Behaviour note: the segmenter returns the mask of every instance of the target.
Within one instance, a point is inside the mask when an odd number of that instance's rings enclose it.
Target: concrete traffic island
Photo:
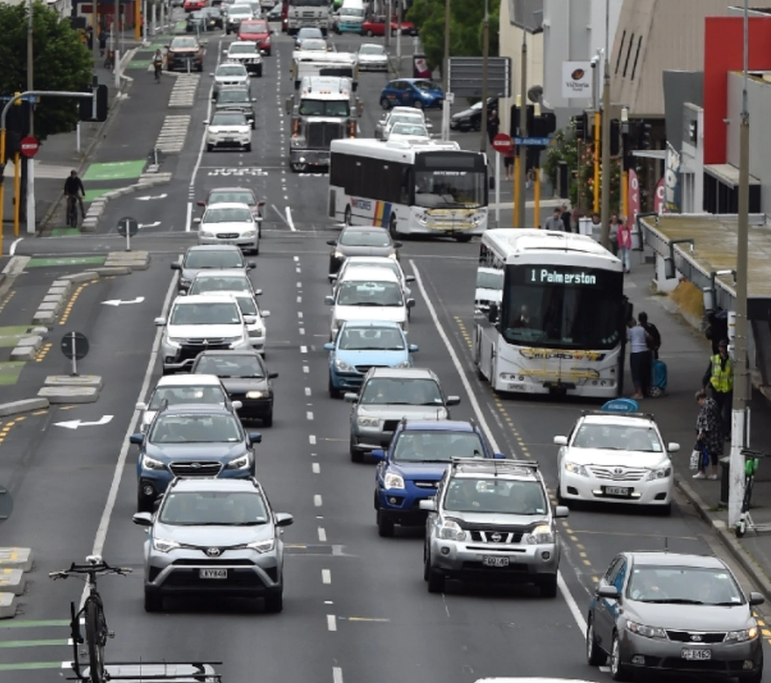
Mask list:
[[[17,613],[16,597],[24,593],[26,586],[26,573],[32,570],[33,562],[32,548],[10,547],[0,547],[0,619],[7,619],[15,617]]]
[[[50,405],[93,403],[97,401],[99,397],[100,389],[95,386],[69,385],[60,385],[56,386],[44,386],[38,392],[38,397],[47,399]],[[101,376],[98,379],[101,384]]]
[[[104,266],[106,268],[118,268],[131,271],[136,270],[148,270],[150,262],[150,254],[146,251],[120,251],[108,253]]]

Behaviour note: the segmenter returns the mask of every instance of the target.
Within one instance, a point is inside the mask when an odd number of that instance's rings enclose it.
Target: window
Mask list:
[[[624,64],[623,75],[624,79],[627,75],[627,72],[634,41],[634,34],[632,34],[629,42],[626,56]]]
[[[614,73],[617,74],[619,69],[622,54],[626,37],[626,30],[624,30],[622,35],[616,60],[615,70]]]
[[[168,495],[159,514],[159,522],[169,525],[190,526],[202,525],[241,526],[265,524],[270,520],[267,507],[261,495],[255,491],[250,493],[216,492],[182,492],[176,491]]]
[[[398,203],[409,193],[410,183],[404,183],[404,178],[411,176],[411,167],[406,164],[367,157],[342,154],[332,154],[330,173],[330,185],[341,187],[346,194],[356,197],[361,197],[383,202]]]
[[[639,59],[641,48],[642,41],[642,37],[639,37],[636,50],[631,76],[631,80],[634,80],[637,66]]]
[[[537,481],[519,481],[496,478],[482,479],[463,478],[454,478],[449,482],[444,506],[447,511],[474,513],[474,512],[525,515],[544,515],[547,509],[542,487]]]

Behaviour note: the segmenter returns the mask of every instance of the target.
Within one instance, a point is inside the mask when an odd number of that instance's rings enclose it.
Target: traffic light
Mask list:
[[[651,148],[651,124],[641,121],[636,123],[636,148],[642,150]]]
[[[511,106],[511,128],[510,133],[511,137],[520,137],[520,108],[515,105]],[[534,105],[527,105],[526,119],[528,136],[533,136],[533,132],[535,113],[535,109]]]
[[[612,119],[610,122],[610,157],[617,157],[620,153],[620,123],[618,119]]]
[[[585,140],[589,131],[588,120],[588,116],[586,112],[585,112],[572,118],[576,139],[581,140]]]
[[[550,112],[545,112],[533,119],[532,127],[528,123],[528,135],[532,137],[550,137],[556,130],[556,117],[554,113]]]
[[[96,87],[90,86],[82,88],[82,92],[91,91],[94,97],[90,98],[80,98],[79,109],[79,117],[80,121],[91,121],[102,122],[106,120],[109,108],[108,93],[108,89],[107,85],[97,85]]]

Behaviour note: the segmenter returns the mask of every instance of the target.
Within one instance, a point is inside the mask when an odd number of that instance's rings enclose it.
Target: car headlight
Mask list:
[[[267,539],[269,540],[258,541],[250,543],[245,546],[250,549],[254,550],[259,553],[264,553],[269,552],[273,550],[275,546],[275,539]]]
[[[390,258],[394,260],[397,260],[398,258],[398,254],[395,252],[393,252],[388,255],[388,258]]]
[[[406,368],[411,367],[411,363],[410,360],[406,360],[392,367],[399,368]]]
[[[345,254],[344,253],[339,251],[335,251],[334,256],[335,259],[343,259],[345,258]]]
[[[202,237],[210,238],[214,236],[214,232],[207,230],[199,230],[199,236]]]
[[[141,466],[143,469],[154,470],[160,470],[165,469],[165,464],[161,461],[157,459],[151,457],[144,453],[142,456]]]
[[[183,339],[181,338],[170,337],[166,337],[166,342],[171,345],[175,345],[178,346],[182,343]]]
[[[654,627],[632,621],[626,621],[626,628],[631,632],[646,638],[661,638],[665,639],[668,637],[665,629],[658,627]]]
[[[247,238],[252,238],[256,236],[258,233],[254,230],[248,230],[243,233],[242,237]]]
[[[395,473],[389,472],[385,474],[384,481],[384,487],[387,489],[404,489],[405,487],[404,480],[402,475]]]
[[[359,427],[376,428],[380,427],[380,419],[375,417],[357,417],[357,423]]]
[[[232,460],[227,463],[225,469],[234,470],[242,470],[246,469],[250,466],[251,460],[249,454],[245,454]]]
[[[335,369],[341,372],[353,372],[354,368],[349,364],[341,359],[336,359],[333,364]]]
[[[257,399],[262,398],[262,397],[267,395],[266,392],[260,391],[248,391],[246,394],[246,398],[251,399]]]
[[[227,337],[225,341],[229,343],[231,347],[239,345],[243,343],[244,341],[244,337],[243,335],[235,337],[228,338]]]
[[[453,520],[445,520],[439,531],[439,538],[443,540],[464,541],[467,535],[457,522]]]
[[[759,630],[757,626],[754,626],[743,630],[729,631],[725,638],[725,642],[745,642],[757,638]]]
[[[566,461],[564,464],[565,471],[580,476],[586,477],[590,476],[584,465],[579,464],[574,462]]]
[[[181,547],[181,545],[177,542],[169,539],[153,538],[153,548],[158,551],[163,553],[167,553],[174,549]]]
[[[652,481],[660,479],[665,479],[671,476],[672,472],[672,468],[669,466],[653,469],[649,473],[647,479],[648,481]]]
[[[261,328],[256,328],[252,330],[250,330],[250,336],[257,337],[263,337],[265,334],[265,328],[259,327]]]
[[[541,544],[553,543],[555,539],[554,533],[549,525],[544,524],[538,526],[529,534],[525,536],[525,541],[530,544],[536,545]]]

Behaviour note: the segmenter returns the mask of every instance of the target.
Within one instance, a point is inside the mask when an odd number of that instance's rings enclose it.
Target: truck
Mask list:
[[[290,35],[295,35],[302,27],[315,27],[320,29],[325,36],[328,32],[330,27],[330,7],[329,0],[283,0],[286,20],[286,32]]]
[[[310,168],[328,168],[330,160],[330,145],[332,140],[357,137],[359,133],[359,120],[362,108],[361,103],[354,95],[355,81],[345,76],[307,75],[296,81],[295,95],[286,100],[286,110],[290,118],[289,167],[294,172],[305,172]]]

